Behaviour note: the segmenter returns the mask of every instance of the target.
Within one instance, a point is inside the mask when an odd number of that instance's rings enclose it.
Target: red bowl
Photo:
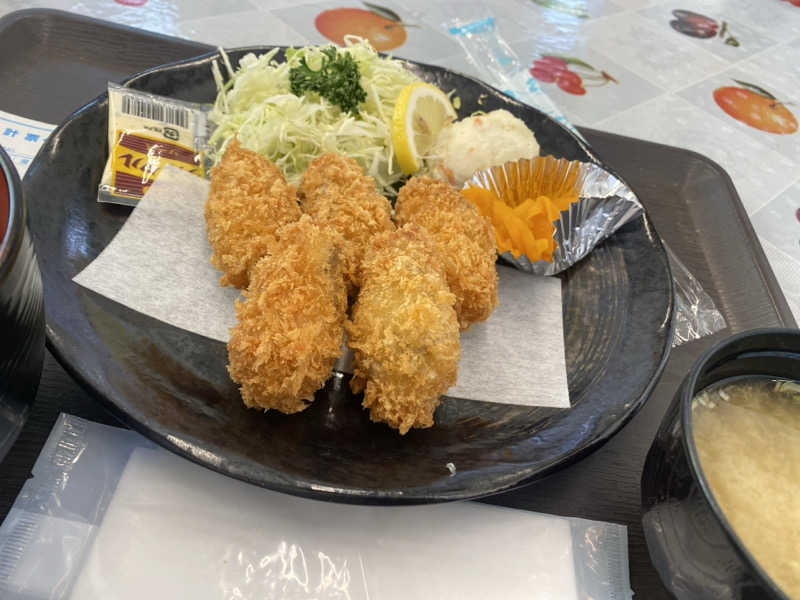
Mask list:
[[[6,236],[10,213],[10,192],[8,182],[4,172],[0,170],[0,247],[2,247]]]

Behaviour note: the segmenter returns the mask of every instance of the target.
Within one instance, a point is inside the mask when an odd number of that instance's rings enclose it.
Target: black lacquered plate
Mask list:
[[[226,345],[149,318],[74,284],[71,279],[104,249],[130,214],[129,208],[96,203],[96,190],[107,154],[107,97],[103,95],[74,114],[55,131],[29,170],[24,183],[30,207],[30,225],[44,278],[48,344],[65,368],[128,424],[167,448],[225,474],[280,491],[338,501],[372,503],[420,503],[480,497],[535,480],[579,458],[609,439],[644,403],[662,371],[671,346],[673,295],[667,258],[661,242],[645,214],[626,225],[562,277],[568,377],[572,407],[566,410],[522,407],[445,398],[436,415],[436,427],[400,436],[385,426],[371,423],[342,376],[334,376],[305,412],[290,416],[246,410],[226,372]],[[456,89],[461,101],[460,115],[503,107],[524,120],[535,133],[543,154],[602,163],[577,137],[548,117],[475,80],[435,66],[409,63],[411,70],[445,90]],[[216,95],[210,65],[217,53],[143,72],[129,80],[132,87],[187,100],[210,103]],[[231,51],[234,65],[246,51],[267,51],[266,47]],[[453,475],[446,464],[457,466]]]

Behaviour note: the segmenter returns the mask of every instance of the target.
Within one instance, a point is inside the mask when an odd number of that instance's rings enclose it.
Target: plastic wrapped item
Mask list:
[[[669,247],[665,244],[674,282],[675,296],[675,331],[673,341],[673,348],[685,342],[701,338],[714,333],[726,327],[726,322],[711,298],[697,280]]]
[[[518,56],[499,33],[493,14],[486,5],[454,3],[441,6],[444,11],[448,6],[455,15],[442,24],[445,30],[458,41],[465,53],[467,58],[480,74],[482,80],[500,89],[505,93],[540,110],[569,129],[582,139],[583,137],[561,112],[523,67]]]
[[[450,3],[440,6],[441,10],[449,11],[454,15],[442,24],[445,30],[459,42],[468,59],[479,72],[484,81],[502,90],[509,95],[542,111],[584,139],[522,66],[519,58],[503,38],[496,25],[491,9],[483,4]],[[726,327],[725,320],[699,282],[664,243],[667,250],[675,284],[675,313],[676,327],[673,346],[709,335]]]
[[[165,165],[172,165],[202,177],[206,175],[202,156],[208,137],[206,112],[211,107],[160,96],[108,83],[108,135],[109,155],[98,190],[98,201],[127,205],[136,205],[155,180]]]
[[[300,599],[381,600],[510,598],[576,600],[631,599],[628,575],[626,528],[620,525],[520,511],[471,502],[403,507],[356,506],[307,500],[272,492],[225,477],[155,447],[138,434],[61,415],[34,468],[34,476],[25,485],[0,531],[0,595],[5,600],[178,598],[239,600]]]

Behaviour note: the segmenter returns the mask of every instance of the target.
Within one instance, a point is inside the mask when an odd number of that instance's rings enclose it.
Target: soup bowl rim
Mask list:
[[[736,360],[743,354],[751,356],[758,354],[775,354],[776,350],[767,348],[742,352],[734,356],[726,357],[724,353],[727,348],[749,338],[767,335],[788,336],[800,339],[800,330],[785,328],[768,328],[751,330],[734,335],[718,343],[708,350],[694,365],[681,389],[680,419],[683,433],[681,439],[692,475],[715,517],[742,561],[752,570],[777,598],[790,600],[788,594],[781,589],[756,559],[733,528],[724,511],[718,502],[704,473],[695,444],[692,414],[693,400],[700,391],[723,382],[731,382],[764,377],[780,377],[754,373],[722,378],[698,389],[699,380],[702,376],[716,368],[721,363],[716,359],[721,358],[725,362]],[[795,359],[800,364],[800,352],[781,352],[781,354]],[[787,374],[785,379],[793,379]]]

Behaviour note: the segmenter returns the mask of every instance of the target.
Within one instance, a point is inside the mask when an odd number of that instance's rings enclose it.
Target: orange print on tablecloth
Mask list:
[[[773,134],[792,134],[798,131],[798,122],[794,115],[787,107],[786,103],[778,100],[775,96],[763,88],[756,85],[738,80],[734,80],[740,87],[729,86],[716,89],[713,94],[715,101],[721,109],[731,117],[756,129]]]
[[[405,23],[397,13],[387,8],[375,4],[363,2],[367,9],[355,8],[339,8],[327,10],[319,14],[315,20],[315,25],[320,34],[336,44],[344,45],[344,39],[346,35],[354,35],[367,39],[377,51],[386,51],[398,48],[406,42],[407,36],[406,27],[412,26]]]

